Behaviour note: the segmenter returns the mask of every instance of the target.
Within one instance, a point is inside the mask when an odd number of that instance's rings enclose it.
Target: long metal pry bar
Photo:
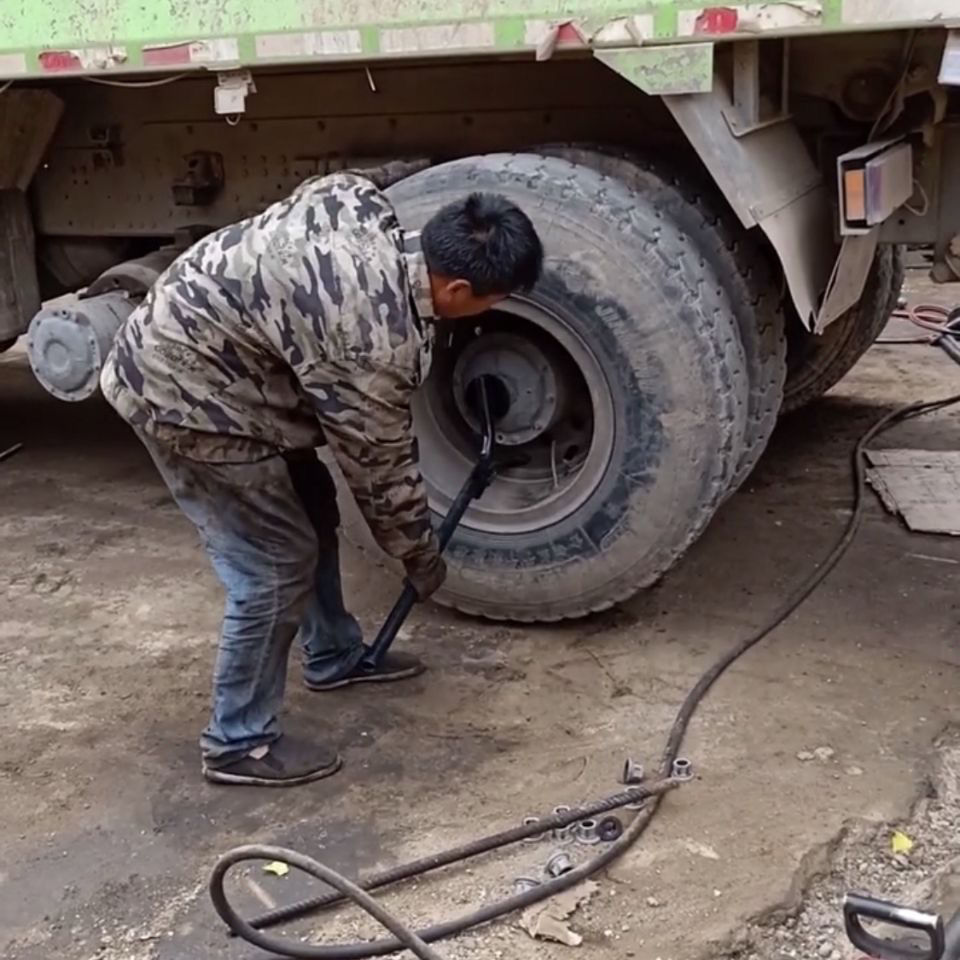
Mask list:
[[[470,503],[484,492],[494,476],[495,470],[493,462],[495,444],[494,429],[494,420],[484,377],[479,377],[477,412],[482,424],[482,440],[480,456],[437,531],[440,550],[444,550]],[[381,661],[393,642],[399,630],[418,598],[417,592],[409,581],[405,581],[403,590],[383,624],[368,652],[360,663],[364,669],[374,670]]]

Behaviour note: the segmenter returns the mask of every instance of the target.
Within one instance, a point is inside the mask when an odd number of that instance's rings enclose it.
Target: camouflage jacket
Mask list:
[[[389,180],[389,166],[376,171],[348,172],[307,180],[293,194],[256,216],[208,235],[174,261],[119,331],[101,377],[104,395],[126,421],[183,455],[201,461],[248,462],[291,450],[329,445],[378,543],[398,559],[414,559],[435,549],[412,423],[410,399],[430,367],[432,301],[425,261],[400,228],[392,206],[375,184]]]

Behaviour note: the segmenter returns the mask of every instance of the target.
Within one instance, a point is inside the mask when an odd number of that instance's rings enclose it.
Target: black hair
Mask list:
[[[447,204],[429,219],[422,231],[421,244],[429,272],[443,277],[468,280],[475,295],[506,294],[532,288],[540,277],[543,261],[543,246],[531,221],[521,209],[501,195],[486,193],[472,193],[464,199]]]

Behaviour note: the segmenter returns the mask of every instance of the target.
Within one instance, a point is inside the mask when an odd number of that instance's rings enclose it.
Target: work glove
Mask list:
[[[428,598],[443,584],[447,573],[446,564],[440,555],[436,553],[431,553],[425,556],[419,556],[405,562],[405,567],[407,580],[414,588],[420,602],[424,601]]]

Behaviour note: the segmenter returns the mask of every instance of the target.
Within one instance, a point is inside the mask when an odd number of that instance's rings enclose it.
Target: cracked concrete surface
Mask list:
[[[924,776],[917,784],[917,797],[908,813],[889,822],[853,819],[844,824],[838,834],[813,852],[797,872],[789,899],[773,905],[756,918],[732,941],[730,957],[739,960],[786,960],[816,956],[833,960],[850,960],[861,955],[843,936],[841,915],[837,908],[845,892],[866,893],[908,906],[941,914],[947,921],[960,907],[960,730],[952,725],[937,739]],[[870,932],[891,939],[902,938],[907,931],[879,924]],[[892,842],[895,832],[907,838],[912,847],[908,852],[894,853]],[[916,944],[927,945],[922,934]]]
[[[0,699],[7,736],[0,764],[0,955],[11,960],[192,960],[263,955],[224,936],[203,885],[217,854],[241,842],[262,841],[297,847],[351,874],[385,866],[516,823],[524,816],[612,792],[625,754],[654,764],[677,704],[702,669],[767,615],[830,547],[849,510],[848,453],[853,440],[884,412],[904,402],[955,392],[959,368],[931,347],[876,347],[830,397],[783,423],[758,470],[665,583],[606,614],[577,623],[535,628],[481,623],[432,607],[415,612],[406,642],[429,660],[431,672],[405,685],[314,695],[301,688],[296,663],[290,671],[288,726],[335,741],[346,757],[345,770],[330,780],[286,792],[214,787],[200,780],[194,741],[205,716],[221,595],[192,531],[170,501],[140,447],[101,402],[63,405],[34,386],[22,355],[0,357],[0,448],[22,439],[26,449],[0,466],[0,665]],[[590,957],[689,960],[738,952],[771,960],[768,943],[805,957],[807,940],[773,937],[807,893],[835,923],[823,937],[839,950],[838,884],[816,887],[819,871],[832,878],[852,824],[912,823],[933,860],[949,819],[916,820],[916,804],[936,763],[938,737],[957,720],[959,542],[910,534],[870,496],[863,530],[847,557],[810,601],[718,683],[694,719],[685,749],[699,778],[668,798],[643,842],[599,878],[601,891],[570,919]],[[508,892],[514,876],[539,869],[551,847],[538,844],[495,855],[384,895],[400,916],[412,921],[445,918]],[[374,558],[354,515],[345,527],[345,586],[368,631],[374,629],[392,603],[397,582]],[[574,948],[531,941],[510,918],[440,946],[449,958],[561,958]],[[954,449],[960,413],[950,412],[899,427],[882,444]],[[253,872],[235,879],[239,900],[250,911],[303,894],[307,881]],[[301,921],[290,937],[365,937],[375,930],[357,913]],[[903,871],[888,866],[884,847],[870,879],[890,889],[914,870],[937,871],[922,859]],[[858,843],[883,846],[885,827],[869,827]]]

